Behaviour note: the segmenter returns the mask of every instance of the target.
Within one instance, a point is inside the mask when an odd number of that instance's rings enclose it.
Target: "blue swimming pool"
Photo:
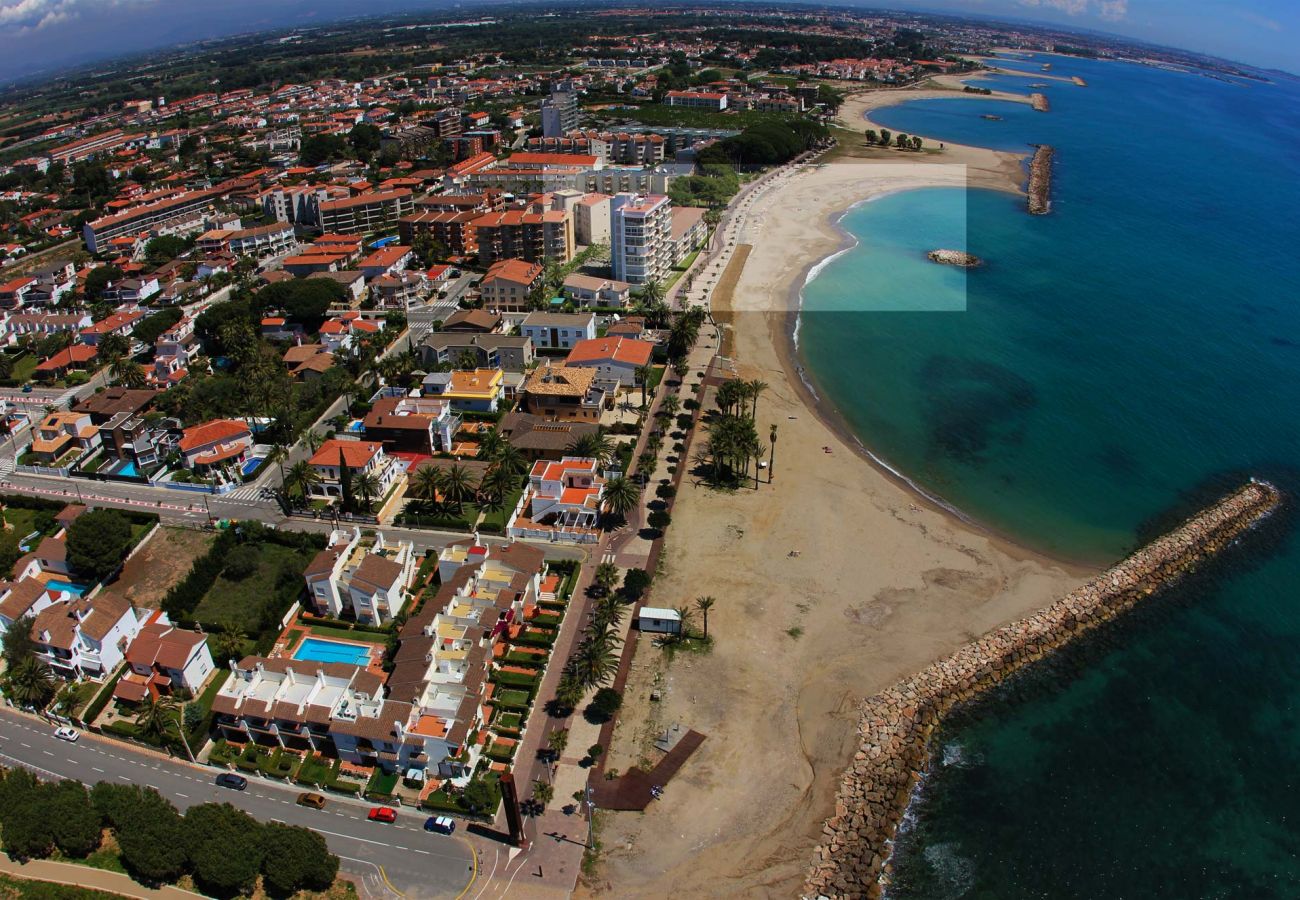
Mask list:
[[[241,467],[241,471],[244,476],[250,475],[263,461],[265,457],[250,457],[244,461]]]
[[[370,244],[371,249],[375,249],[382,248],[394,243],[398,240],[398,236],[390,236],[375,241]]]
[[[131,460],[122,464],[113,474],[130,477],[135,477],[139,475],[138,468],[135,461]]]
[[[350,433],[359,433],[364,432],[365,428],[364,421],[359,419],[355,419],[348,423],[345,430]]]
[[[56,591],[66,591],[71,594],[78,597],[84,594],[87,589],[86,586],[58,579],[51,579],[46,582],[47,587],[51,590]]]
[[[332,663],[346,663],[362,666],[368,665],[370,657],[370,648],[366,646],[312,637],[306,637],[294,653],[293,658],[299,660]]]

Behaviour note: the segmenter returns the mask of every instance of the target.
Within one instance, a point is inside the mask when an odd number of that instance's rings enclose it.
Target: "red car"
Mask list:
[[[368,814],[368,820],[389,823],[394,823],[397,817],[394,809],[387,807],[375,807],[370,810]]]

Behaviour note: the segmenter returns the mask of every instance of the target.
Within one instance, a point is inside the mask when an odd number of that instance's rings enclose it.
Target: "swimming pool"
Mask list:
[[[312,637],[307,637],[301,643],[293,655],[293,659],[330,663],[347,663],[360,666],[366,666],[370,659],[370,647]]]
[[[113,474],[130,477],[135,477],[139,475],[138,468],[134,460],[130,460],[123,463]]]
[[[245,460],[241,467],[241,471],[244,476],[250,475],[263,461],[265,457],[252,457]]]
[[[382,248],[394,243],[398,240],[398,236],[390,236],[375,241],[370,244],[370,248],[375,249]]]
[[[86,586],[59,579],[52,579],[46,582],[46,587],[53,591],[65,591],[75,596],[82,596],[88,588]]]

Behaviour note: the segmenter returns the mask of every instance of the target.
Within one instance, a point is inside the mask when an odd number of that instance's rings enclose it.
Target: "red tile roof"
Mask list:
[[[241,422],[225,419],[217,419],[184,430],[179,446],[182,451],[186,452],[206,445],[224,441],[231,441],[252,435],[247,425]]]
[[[351,469],[364,468],[383,447],[379,442],[356,441],[331,439],[324,443],[310,459],[310,463],[315,466],[338,466],[341,453],[345,464]]]

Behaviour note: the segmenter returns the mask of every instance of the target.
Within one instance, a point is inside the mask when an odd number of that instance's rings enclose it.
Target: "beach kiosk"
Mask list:
[[[680,616],[675,610],[667,608],[643,607],[638,614],[638,629],[644,633],[652,633],[676,635],[680,634],[682,625]]]

